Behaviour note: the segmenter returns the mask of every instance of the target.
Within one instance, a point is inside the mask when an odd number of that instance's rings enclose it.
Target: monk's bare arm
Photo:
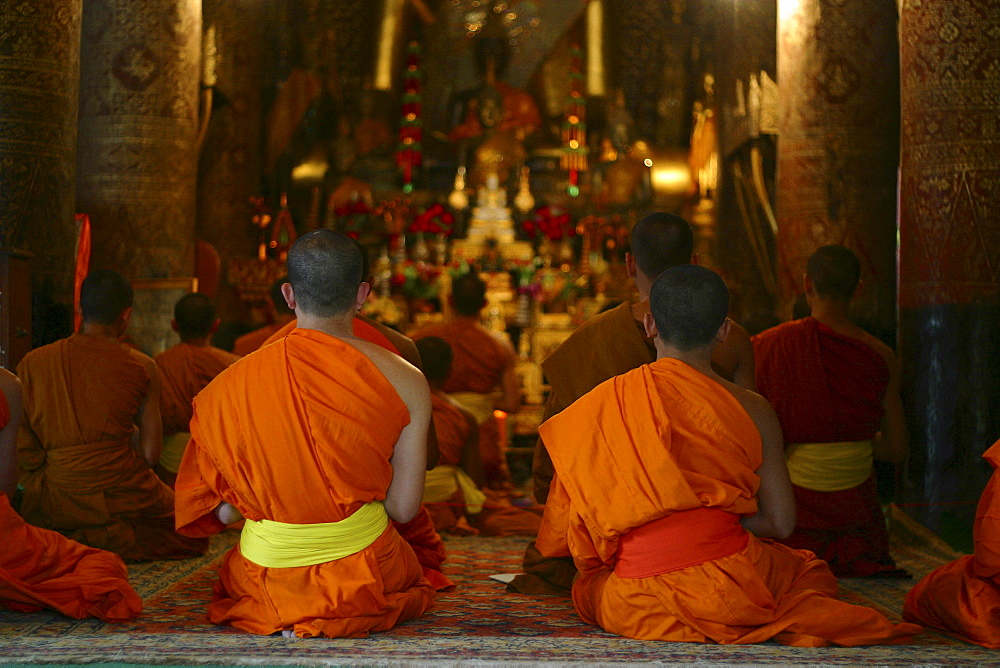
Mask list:
[[[232,505],[227,502],[222,502],[215,508],[214,513],[221,523],[228,525],[233,524],[244,519],[243,515]]]
[[[903,406],[901,401],[900,388],[900,371],[898,361],[892,352],[886,345],[883,353],[889,366],[889,380],[883,404],[884,414],[879,435],[875,438],[874,451],[875,459],[891,463],[898,466],[904,463],[908,455],[908,436]]]
[[[384,335],[396,348],[402,358],[422,371],[422,360],[414,341],[407,336],[383,324],[359,314],[355,316],[371,325]],[[432,470],[439,462],[440,456],[437,433],[433,423],[432,417],[427,436],[427,459],[426,470]]]
[[[739,386],[752,391],[756,391],[755,376],[755,362],[752,342],[745,329],[730,319],[730,328],[727,338],[715,347],[712,357],[713,367],[717,373]]]
[[[396,442],[390,462],[393,470],[393,478],[386,492],[385,509],[390,518],[401,523],[409,522],[419,510],[422,502],[427,456],[427,437],[431,419],[431,405],[430,390],[422,373],[404,360],[379,348],[369,356],[393,385],[409,410],[410,422],[402,431]]]
[[[17,377],[12,373],[0,367],[0,391],[5,395],[10,412],[10,419],[6,426],[0,430],[0,493],[6,493],[12,500],[17,488],[17,438],[22,416],[23,404],[21,384]]]
[[[746,393],[750,397],[740,398],[758,428],[762,438],[762,463],[756,474],[761,478],[757,496],[758,514],[742,519],[742,526],[759,537],[784,538],[791,534],[796,522],[796,507],[790,479],[784,457],[784,445],[780,425],[774,411],[763,397]]]
[[[144,459],[150,467],[155,466],[159,459],[162,447],[163,431],[160,404],[161,381],[159,370],[154,361],[146,356],[141,354],[142,361],[146,368],[150,378],[149,386],[136,418],[136,424],[139,430],[138,439],[138,452]]]
[[[521,402],[521,392],[520,383],[516,373],[517,357],[512,348],[508,351],[509,354],[502,371],[501,380],[501,389],[502,397],[496,406],[499,409],[511,413],[516,412],[520,406]]]

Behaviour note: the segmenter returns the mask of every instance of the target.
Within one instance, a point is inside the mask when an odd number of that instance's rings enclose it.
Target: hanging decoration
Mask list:
[[[422,100],[421,89],[423,76],[421,66],[421,48],[418,42],[411,41],[407,48],[403,87],[402,113],[396,157],[397,164],[402,171],[403,181],[403,192],[408,193],[413,191],[414,171],[422,165],[422,123],[421,114]]]
[[[271,233],[271,239],[268,245],[272,252],[277,255],[278,259],[283,262],[287,259],[288,251],[296,239],[297,235],[291,213],[288,208],[288,199],[286,193],[282,193],[280,200],[280,211],[274,220],[274,224]]]
[[[582,52],[578,44],[571,47],[570,84],[570,96],[567,102],[561,136],[563,147],[561,159],[561,167],[568,171],[568,180],[567,193],[572,197],[576,197],[580,194],[579,181],[580,172],[587,170],[587,148],[585,115],[586,111],[585,99],[582,92],[584,84],[583,75],[581,70]]]

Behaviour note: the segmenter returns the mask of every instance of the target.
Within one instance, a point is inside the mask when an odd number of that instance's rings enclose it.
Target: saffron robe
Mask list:
[[[28,525],[11,506],[5,494],[0,493],[0,534],[3,538],[3,546],[0,550],[0,608],[28,612],[49,608],[76,619],[93,616],[107,622],[125,621],[136,617],[142,611],[142,601],[129,584],[127,568],[121,558],[109,552],[88,547],[52,531]],[[8,424],[11,414],[6,398],[0,391],[0,430]]]
[[[903,613],[907,620],[940,630],[966,641],[994,649],[1000,649],[1000,440],[983,455],[995,470],[980,499],[974,526],[974,553],[939,567],[923,578],[908,594],[905,600]]]
[[[551,388],[543,416],[543,421],[556,415],[602,382],[655,360],[655,348],[633,316],[631,303],[625,302],[616,307],[591,317],[578,328],[543,361],[542,368]],[[533,541],[527,547],[523,564],[526,573],[516,577],[509,588],[527,594],[568,595],[577,570],[570,558],[543,555]],[[535,449],[533,465],[533,482],[535,498],[541,503],[546,503],[554,474],[553,463],[540,439]],[[555,511],[549,511],[550,518]]]
[[[245,356],[257,350],[264,345],[272,341],[277,332],[284,330],[285,326],[276,323],[272,323],[243,335],[236,339],[233,346],[233,353],[240,357]]]
[[[679,360],[665,358],[607,381],[542,426],[540,433],[558,472],[548,503],[564,507],[555,524],[548,523],[548,508],[538,540],[539,549],[562,549],[573,555],[580,573],[572,588],[574,605],[583,620],[616,634],[639,639],[686,642],[753,643],[773,639],[785,645],[806,646],[881,644],[903,640],[921,630],[915,624],[894,624],[873,609],[836,600],[837,581],[826,565],[812,554],[758,538],[744,531],[737,520],[757,513],[758,469],[762,462],[762,443],[754,422],[729,390]],[[677,513],[707,508],[729,514],[744,546],[727,555],[644,576],[625,576],[616,572],[620,549],[631,533]],[[671,544],[685,538],[683,532],[663,536],[649,558],[654,564],[672,558]]]
[[[457,529],[464,531],[466,526],[473,528],[485,536],[536,536],[540,523],[540,516],[528,510],[513,506],[509,501],[487,491],[483,492],[486,498],[480,511],[470,517],[467,512],[468,501],[460,488],[448,502],[432,502],[427,499],[425,486],[425,505],[433,519],[435,527],[439,532]],[[470,437],[471,427],[466,416],[448,401],[432,391],[432,403],[434,424],[437,431],[440,457],[438,467],[462,467],[464,446]],[[462,518],[471,524],[461,523]]]
[[[197,556],[206,550],[208,541],[181,536],[174,529],[174,492],[160,480],[131,445],[133,423],[148,392],[150,378],[141,353],[113,341],[78,334],[31,351],[17,367],[24,393],[24,415],[18,437],[19,479],[25,490],[20,512],[28,523],[57,531],[84,544],[114,552],[127,560],[151,560]]]
[[[876,437],[884,412],[883,403],[889,380],[889,368],[883,356],[862,341],[838,334],[811,316],[777,326],[753,337],[758,392],[771,401],[780,422],[786,447],[799,443],[830,443],[864,441]],[[838,577],[905,576],[906,572],[897,568],[890,554],[888,533],[877,495],[873,473],[865,482],[853,488],[839,491],[818,491],[794,486],[798,514],[796,528],[792,535],[782,542],[792,547],[811,550],[827,562]]]
[[[405,524],[393,523],[400,535],[408,542],[415,552],[427,578],[438,591],[455,586],[453,582],[443,574],[443,564],[447,557],[446,547],[435,529],[431,514],[423,507],[413,519]],[[354,335],[381,347],[399,356],[399,351],[387,337],[374,326],[360,318],[355,317],[352,323],[352,327]],[[285,337],[297,328],[297,318],[274,333],[265,344],[266,345]]]
[[[316,330],[296,329],[291,334],[232,365],[196,397],[189,444],[177,479],[177,520],[179,532],[194,536],[214,534],[224,528],[213,512],[225,500],[249,520],[304,524],[341,522],[367,503],[383,500],[392,478],[391,457],[396,440],[409,421],[408,409],[393,387],[369,359],[347,343]],[[356,637],[384,630],[424,613],[434,601],[435,591],[425,578],[413,550],[391,524],[371,545],[350,556],[309,567],[266,568],[244,558],[237,544],[225,557],[209,610],[209,620],[263,635],[293,628],[299,637]]]
[[[187,431],[192,414],[192,399],[222,371],[237,360],[239,356],[212,346],[198,346],[185,343],[179,343],[158,355],[154,358],[161,375],[161,397],[160,402],[164,436]]]
[[[448,394],[460,394],[456,399],[477,416],[480,426],[479,435],[480,453],[487,486],[502,487],[510,482],[510,476],[502,446],[502,437],[498,420],[493,415],[491,401],[478,402],[474,405],[462,400],[461,393],[481,394],[487,401],[491,393],[501,385],[504,369],[516,358],[513,349],[495,334],[466,318],[460,318],[449,322],[429,325],[409,334],[414,341],[430,336],[443,338],[452,347],[453,359],[449,376],[442,385],[441,389]],[[481,403],[489,404],[489,410],[483,410]]]

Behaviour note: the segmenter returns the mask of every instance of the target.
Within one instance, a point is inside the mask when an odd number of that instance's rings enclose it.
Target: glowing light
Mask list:
[[[572,115],[568,117],[568,122],[571,124],[577,124],[579,121],[579,117],[575,115]]]
[[[686,165],[682,166],[666,165],[652,170],[651,177],[652,184],[655,190],[676,193],[682,192],[691,185],[691,180],[690,170]]]
[[[779,22],[791,19],[799,10],[801,8],[802,0],[778,0],[778,10]]]
[[[644,164],[647,168],[651,168],[653,166],[653,162],[650,158],[646,158],[643,162]]]
[[[496,419],[503,419],[507,417],[507,413],[501,410],[497,409],[498,410],[494,410],[493,414]]]
[[[414,141],[412,137],[407,137],[403,138],[402,143],[405,145],[409,145],[413,143]]]
[[[569,147],[572,149],[577,149],[579,146],[579,142],[574,139],[569,141]]]
[[[416,114],[412,112],[406,114],[406,120],[411,121],[415,120],[416,118]]]
[[[579,186],[575,185],[570,185],[567,190],[568,194],[572,197],[577,197],[580,192]]]

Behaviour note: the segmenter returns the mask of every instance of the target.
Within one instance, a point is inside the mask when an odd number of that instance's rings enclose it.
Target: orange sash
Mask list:
[[[677,512],[650,522],[631,530],[620,538],[615,573],[622,578],[641,578],[655,576],[731,555],[745,548],[749,540],[749,535],[741,525],[738,515],[713,507],[701,507]]]

